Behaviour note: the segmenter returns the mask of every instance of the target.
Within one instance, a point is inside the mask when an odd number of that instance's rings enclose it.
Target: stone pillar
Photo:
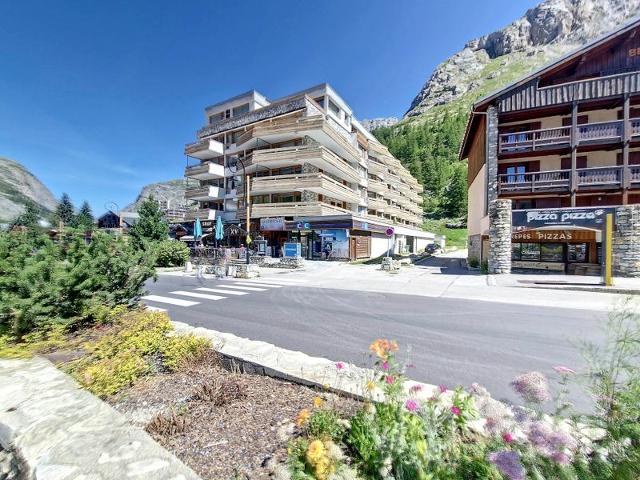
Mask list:
[[[490,244],[488,260],[488,267],[489,273],[500,274],[506,274],[511,272],[511,243],[512,221],[512,211],[511,200],[505,199],[499,199],[489,203],[489,240]]]
[[[468,259],[477,259],[479,263],[481,261],[482,237],[481,233],[474,235],[468,235]]]
[[[318,194],[311,191],[303,190],[301,194],[301,198],[302,202],[317,202],[319,198]],[[307,163],[303,163],[301,170],[303,174],[318,173],[319,169],[315,166],[311,164]]]
[[[613,261],[613,270],[614,276],[633,277],[640,277],[640,205],[629,205],[617,207],[614,220],[617,229],[613,234],[613,243],[612,247]]]
[[[487,183],[487,207],[498,198],[498,117],[496,109],[493,105],[487,108],[486,125],[486,147]]]

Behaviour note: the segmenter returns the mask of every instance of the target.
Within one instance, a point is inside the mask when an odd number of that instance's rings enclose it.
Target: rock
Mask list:
[[[369,119],[365,119],[360,122],[365,129],[369,131],[375,130],[375,129],[383,127],[389,127],[394,125],[398,123],[399,119],[395,117],[387,117],[385,118],[381,117],[379,118]]]
[[[281,442],[286,443],[293,435],[295,431],[295,424],[289,421],[282,424],[277,430],[276,434],[276,438]]]
[[[187,179],[175,179],[162,182],[154,183],[144,186],[135,201],[124,208],[123,211],[136,212],[144,200],[151,196],[160,201],[167,202],[167,209],[189,208],[195,205],[195,202],[185,200],[185,194],[187,183]]]
[[[514,61],[523,62],[533,70],[542,63],[558,57],[595,38],[618,27],[638,14],[640,7],[640,0],[546,0],[528,11],[523,16],[501,30],[467,42],[462,50],[437,66],[424,86],[412,102],[404,118],[417,116],[427,112],[436,105],[441,105],[480,88],[483,82],[471,85],[486,65],[493,59],[501,59],[500,65],[505,66]],[[505,84],[512,80],[507,78]]]
[[[9,159],[0,157],[0,222],[8,222],[12,220],[24,211],[24,206],[28,199],[32,201],[43,210],[43,213],[52,212],[57,207],[57,201],[49,189],[36,177],[23,166],[17,162]]]

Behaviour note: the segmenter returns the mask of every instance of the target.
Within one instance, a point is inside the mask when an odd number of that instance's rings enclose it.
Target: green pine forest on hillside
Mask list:
[[[458,154],[465,127],[472,104],[478,99],[518,79],[546,62],[548,57],[541,52],[536,55],[528,55],[521,53],[514,53],[490,60],[480,72],[470,81],[477,85],[464,94],[446,104],[434,106],[422,115],[408,118],[391,127],[378,128],[372,132],[410,171],[424,186],[424,211],[429,219],[466,219],[467,207],[467,168],[466,161],[459,161]]]

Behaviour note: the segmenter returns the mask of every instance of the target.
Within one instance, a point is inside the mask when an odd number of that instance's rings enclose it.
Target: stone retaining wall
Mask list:
[[[614,276],[635,277],[640,277],[640,205],[619,206],[616,210],[615,218],[616,228],[613,237],[612,254],[613,252],[613,270]]]
[[[198,476],[173,455],[164,449],[142,430],[131,426],[123,416],[89,392],[80,389],[73,380],[45,359],[36,358],[31,360],[0,360],[0,448],[0,473],[7,469],[9,474],[18,470],[18,457],[23,462],[19,478],[31,480],[118,480],[128,479],[181,480],[199,480]]]

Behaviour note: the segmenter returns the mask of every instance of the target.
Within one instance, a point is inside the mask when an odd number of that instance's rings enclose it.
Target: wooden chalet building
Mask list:
[[[630,275],[640,273],[640,253],[628,246],[634,236],[639,208],[620,208],[629,205],[640,204],[640,20],[636,20],[475,103],[467,127],[460,154],[462,159],[468,159],[469,219],[469,256],[489,261],[490,270],[501,271],[491,253],[496,229],[492,223],[491,205],[506,205],[495,200],[510,199],[514,222],[528,212],[545,211],[559,218],[580,217],[568,213],[582,211],[592,217],[607,211],[615,212],[619,235],[614,242],[614,258],[617,272]],[[514,266],[573,272],[598,273],[601,256],[601,230],[597,226],[559,220],[535,225],[536,229],[516,222],[512,226],[511,261]]]

